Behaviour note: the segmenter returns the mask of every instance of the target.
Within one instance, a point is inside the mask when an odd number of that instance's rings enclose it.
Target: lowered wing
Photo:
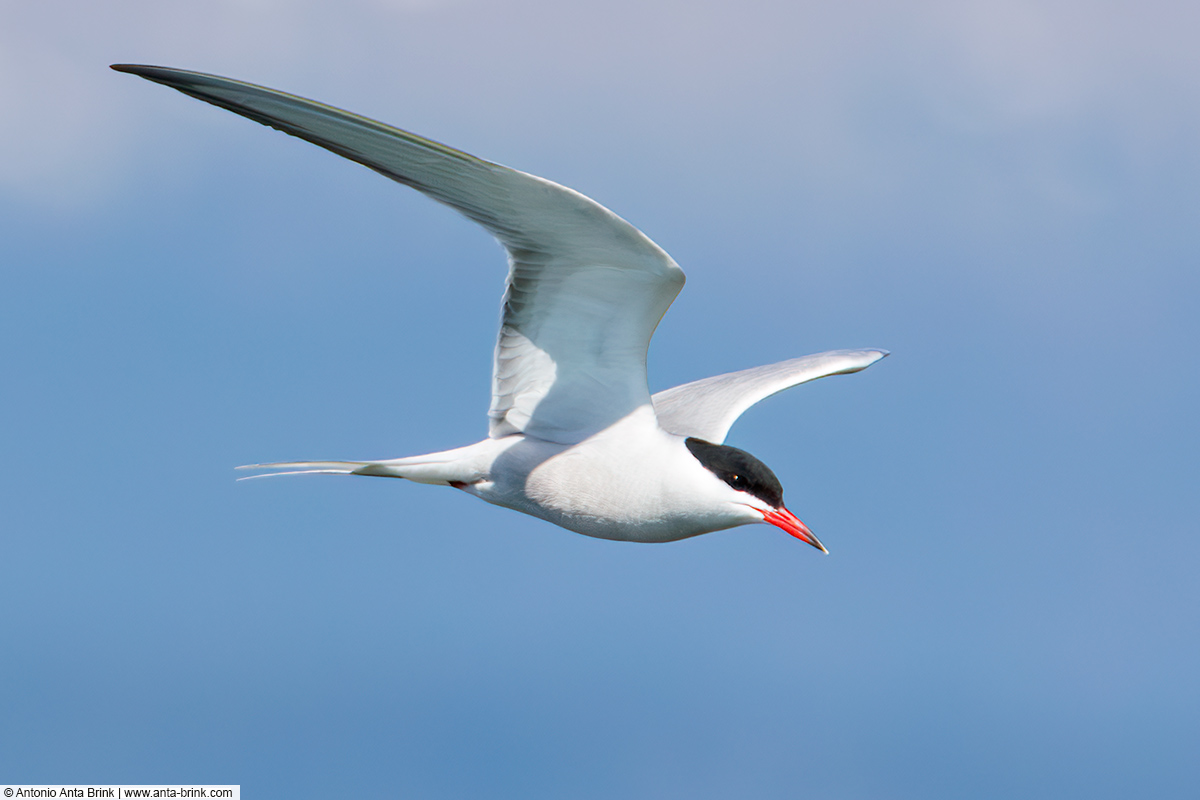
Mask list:
[[[790,387],[826,376],[859,372],[889,354],[884,349],[830,351],[695,381],[656,393],[652,398],[660,426],[670,432],[684,436],[695,437],[718,444],[723,442],[731,426],[746,409],[767,397]]]

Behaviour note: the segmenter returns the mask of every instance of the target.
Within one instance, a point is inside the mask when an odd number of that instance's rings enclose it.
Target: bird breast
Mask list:
[[[679,437],[659,429],[651,407],[642,407],[611,427],[575,445],[567,447],[530,466],[519,493],[525,507],[519,509],[574,531],[599,538],[653,542],[672,541],[757,520],[752,512],[727,502],[727,487],[695,460]]]

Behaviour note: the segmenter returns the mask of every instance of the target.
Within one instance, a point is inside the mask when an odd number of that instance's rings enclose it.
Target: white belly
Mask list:
[[[578,445],[565,446],[522,437],[504,449],[492,464],[487,480],[467,489],[487,501],[536,516],[578,533],[605,539],[650,542],[672,541],[762,520],[755,513],[711,502],[710,482],[719,481],[700,465],[682,444],[682,439],[659,429],[652,415],[638,412]]]

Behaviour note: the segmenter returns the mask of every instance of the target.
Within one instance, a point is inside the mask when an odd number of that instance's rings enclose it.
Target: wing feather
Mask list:
[[[653,331],[684,283],[683,272],[666,253],[632,225],[580,193],[547,180],[483,160],[425,138],[334,107],[240,81],[200,73],[150,66],[114,65],[115,70],[135,74],[308,141],[368,167],[457,210],[492,233],[508,251],[510,267],[494,364],[489,434],[494,438],[519,432],[562,443],[578,442],[650,402],[645,373],[646,350]]]
[[[718,444],[723,442],[731,426],[745,410],[760,401],[787,388],[826,376],[859,372],[889,354],[887,350],[870,349],[831,351],[703,379],[671,388],[653,395],[654,408],[661,428],[678,435],[695,437]]]

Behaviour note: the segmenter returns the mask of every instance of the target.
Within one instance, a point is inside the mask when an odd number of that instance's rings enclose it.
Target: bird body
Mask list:
[[[626,541],[667,542],[755,522],[768,522],[824,551],[824,546],[783,504],[782,487],[770,469],[748,453],[723,444],[730,426],[751,404],[786,388],[824,376],[859,371],[888,354],[879,349],[834,351],[708,378],[649,395],[645,357],[652,332],[685,282],[681,268],[642,232],[588,197],[550,181],[477,158],[416,135],[323,104],[235,80],[163,67],[115,65],[113,69],[141,76],[304,139],[364,165],[455,209],[493,234],[508,251],[509,271],[494,362],[488,438],[469,446],[424,455],[375,461],[286,462],[251,466],[275,474],[342,474],[387,477],[454,487],[493,504],[517,510],[589,536]]]
[[[534,516],[579,533],[605,539],[664,543],[764,519],[763,514],[739,502],[738,493],[701,465],[685,446],[685,438],[662,430],[650,406],[644,406],[579,444],[561,444],[521,434],[486,439],[465,447],[418,456],[369,462],[293,462],[265,467],[289,467],[287,474],[345,474],[400,478],[416,482],[452,486],[488,502]]]

